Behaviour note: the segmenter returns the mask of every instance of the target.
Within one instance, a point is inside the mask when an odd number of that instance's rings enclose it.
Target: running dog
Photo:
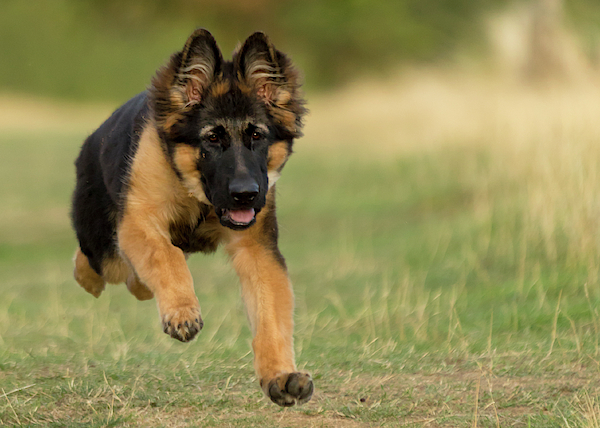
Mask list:
[[[172,55],[167,65],[157,71],[148,90],[135,96],[114,112],[84,143],[76,163],[77,182],[73,197],[72,220],[79,243],[75,256],[75,279],[87,291],[98,298],[107,283],[125,283],[132,294],[141,301],[155,297],[164,332],[183,342],[192,340],[204,326],[186,257],[196,252],[212,253],[222,243],[239,277],[253,337],[254,367],[263,391],[272,401],[284,407],[309,401],[314,390],[310,374],[296,371],[293,349],[293,294],[284,259],[278,248],[278,230],[275,207],[275,184],[291,152],[294,139],[301,136],[302,119],[306,111],[301,93],[299,75],[286,55],[276,49],[264,33],[254,33],[234,53],[231,61],[225,61],[211,33],[200,28],[190,36],[182,50]]]

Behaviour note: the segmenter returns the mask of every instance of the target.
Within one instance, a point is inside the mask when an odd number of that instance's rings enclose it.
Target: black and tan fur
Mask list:
[[[202,28],[192,34],[181,51],[174,54],[166,66],[158,71],[148,90],[131,99],[121,107],[85,141],[76,163],[77,183],[73,198],[73,222],[80,245],[75,256],[75,279],[86,290],[98,298],[107,283],[125,283],[132,294],[140,300],[156,298],[164,332],[181,341],[189,341],[201,330],[203,323],[186,257],[193,252],[214,252],[220,244],[225,247],[239,276],[252,331],[256,373],[265,394],[279,405],[286,406],[308,401],[314,391],[310,375],[296,371],[293,348],[293,295],[283,256],[279,253],[274,183],[291,153],[293,140],[301,135],[302,118],[305,112],[299,89],[299,77],[288,58],[274,47],[263,33],[255,33],[234,53],[232,61],[224,61],[213,37]]]

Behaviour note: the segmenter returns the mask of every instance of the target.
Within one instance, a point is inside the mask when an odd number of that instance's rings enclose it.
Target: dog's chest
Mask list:
[[[207,207],[201,209],[198,215],[180,219],[171,223],[169,230],[172,244],[176,246],[186,253],[191,253],[200,252],[209,253],[214,252],[217,248],[222,236],[222,228],[216,216],[212,210]]]

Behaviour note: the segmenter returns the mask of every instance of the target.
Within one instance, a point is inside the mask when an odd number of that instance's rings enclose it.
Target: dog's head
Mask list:
[[[149,90],[153,117],[170,162],[186,189],[201,201],[213,206],[223,225],[236,230],[246,229],[255,222],[256,214],[264,207],[268,190],[275,182],[291,151],[293,139],[301,136],[302,118],[305,112],[303,100],[299,91],[300,81],[298,74],[287,57],[275,48],[264,33],[256,33],[250,36],[234,54],[232,61],[225,61],[212,35],[207,30],[199,29],[192,34],[181,51],[172,56],[168,65],[158,71]]]

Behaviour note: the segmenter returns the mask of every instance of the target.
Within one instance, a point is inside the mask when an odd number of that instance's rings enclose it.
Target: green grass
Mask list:
[[[390,157],[384,161],[352,156],[323,158],[323,152],[299,146],[278,184],[280,247],[287,260],[296,295],[296,353],[299,366],[313,373],[317,390],[311,402],[300,408],[280,409],[263,398],[253,374],[250,335],[239,296],[238,281],[223,254],[190,257],[190,264],[206,327],[191,344],[179,344],[161,332],[154,302],[137,302],[123,286],[111,286],[97,301],[73,281],[71,260],[76,244],[68,219],[70,193],[75,179],[72,164],[85,134],[75,132],[68,134],[20,134],[0,136],[0,320],[0,425],[66,427],[139,426],[143,427],[224,426],[286,427],[447,426],[597,427],[600,384],[598,251],[594,246],[582,246],[558,219],[544,230],[530,213],[531,186],[524,186],[522,178],[492,150],[472,147]]]

